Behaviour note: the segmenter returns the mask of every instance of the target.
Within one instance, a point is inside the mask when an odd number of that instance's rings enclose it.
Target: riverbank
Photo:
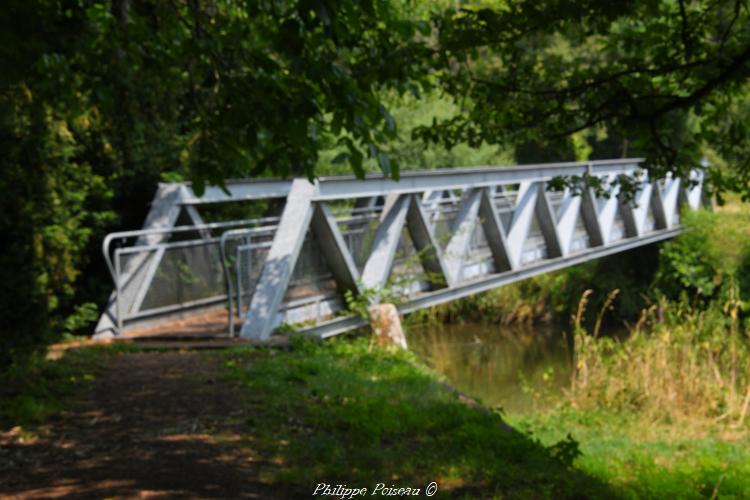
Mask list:
[[[627,338],[620,340],[598,337],[575,324],[574,370],[572,379],[556,405],[534,414],[507,416],[518,430],[530,432],[546,443],[570,435],[579,443],[582,454],[575,463],[582,470],[614,487],[626,496],[637,498],[747,498],[750,494],[750,424],[747,417],[750,406],[750,347],[738,324],[738,302],[711,303],[703,310],[694,309],[686,303],[662,303],[646,312]]]

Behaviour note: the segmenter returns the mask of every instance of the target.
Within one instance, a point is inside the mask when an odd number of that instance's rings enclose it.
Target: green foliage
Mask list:
[[[646,421],[687,426],[730,426],[743,433],[749,429],[746,419],[750,400],[750,374],[745,368],[750,362],[750,345],[745,334],[739,327],[740,304],[735,290],[725,301],[710,302],[706,309],[695,309],[687,301],[671,302],[664,300],[645,311],[627,339],[619,342],[612,338],[598,337],[598,331],[588,334],[579,324],[575,324],[574,373],[569,400],[578,409],[598,409],[631,413]],[[584,296],[579,310],[586,305]]]
[[[418,39],[429,35],[429,23],[407,19],[396,3],[331,1],[244,2],[233,0],[186,2],[55,0],[9,1],[0,26],[4,41],[0,46],[0,187],[3,191],[0,227],[8,242],[0,260],[0,277],[5,285],[0,299],[0,368],[30,349],[71,329],[85,331],[93,317],[87,303],[106,303],[110,281],[100,256],[99,241],[107,230],[141,225],[158,180],[192,179],[198,192],[208,182],[221,184],[225,178],[265,175],[313,175],[319,152],[337,141],[345,150],[351,167],[361,175],[363,158],[372,157],[386,174],[398,177],[398,163],[387,155],[385,143],[396,136],[396,123],[380,97],[388,94],[420,93],[428,74],[421,69]]]
[[[690,296],[699,296],[707,300],[715,296],[729,271],[725,269],[722,251],[712,237],[716,215],[708,211],[689,212],[685,211],[682,222],[690,229],[678,238],[663,245],[660,254],[660,266],[656,278],[656,286],[670,297],[678,297],[683,290]]]
[[[361,286],[360,291],[356,294],[350,290],[345,291],[344,296],[346,304],[348,309],[361,317],[365,319],[369,319],[369,307],[374,304],[381,303],[388,303],[398,305],[402,303],[404,299],[403,295],[395,291],[394,287],[372,288]]]
[[[456,395],[436,382],[432,373],[416,365],[412,355],[369,348],[366,337],[353,340],[337,339],[321,343],[298,339],[290,351],[236,351],[231,354],[221,354],[229,377],[241,385],[246,396],[246,433],[258,449],[277,457],[278,467],[270,468],[265,474],[271,482],[305,491],[322,480],[367,486],[383,481],[423,486],[434,480],[440,485],[439,494],[461,497],[568,498],[606,494],[606,488],[568,467],[576,449],[574,440],[567,439],[549,448],[539,446],[531,437],[504,429],[498,416],[462,404]]]
[[[402,96],[387,94],[384,99],[392,113],[395,121],[398,125],[396,137],[388,143],[388,155],[400,165],[410,170],[431,169],[443,167],[480,166],[510,164],[514,163],[512,156],[503,147],[483,145],[478,147],[473,147],[464,142],[449,148],[442,144],[425,144],[414,138],[414,131],[420,127],[429,126],[436,120],[441,120],[460,112],[460,108],[452,98],[434,91],[422,93],[419,97],[409,94]],[[349,169],[345,164],[334,162],[335,158],[346,151],[345,147],[331,142],[330,147],[321,153],[316,170],[321,175],[347,174]],[[371,158],[363,161],[363,168],[367,171],[378,171],[376,160]]]
[[[750,246],[748,238],[750,231],[750,210],[747,205],[732,198],[727,204],[714,212],[706,211],[691,212],[686,210],[682,215],[682,222],[688,230],[677,238],[662,245],[659,261],[659,270],[654,281],[655,295],[664,294],[671,299],[677,299],[683,294],[704,307],[713,300],[725,300],[732,287],[737,287],[740,298],[746,301],[750,298],[750,283],[747,278],[750,259]]]
[[[602,149],[621,151],[621,155],[646,156],[652,179],[674,170],[686,178],[690,169],[698,166],[705,143],[720,144],[721,153],[732,158],[732,169],[712,171],[713,182],[718,188],[748,193],[747,127],[748,61],[750,57],[750,33],[747,29],[750,12],[746,4],[732,0],[684,2],[680,1],[624,2],[566,0],[552,2],[526,0],[485,6],[467,5],[460,9],[447,9],[432,18],[436,28],[436,64],[440,85],[447,93],[467,103],[463,112],[417,132],[421,138],[442,143],[539,144],[547,151],[583,151],[570,144],[580,132],[593,137],[604,130],[614,141]]]
[[[113,213],[105,208],[111,193],[102,176],[95,173],[86,155],[96,155],[96,147],[86,143],[86,136],[94,125],[86,112],[67,112],[57,108],[24,84],[19,84],[0,96],[0,146],[4,152],[0,161],[3,174],[0,178],[0,189],[4,194],[0,203],[0,229],[7,239],[4,249],[0,254],[0,277],[4,284],[0,297],[0,367],[4,366],[16,355],[45,340],[49,327],[58,328],[62,326],[64,316],[74,309],[75,285],[87,260],[86,251],[93,235],[113,219]]]

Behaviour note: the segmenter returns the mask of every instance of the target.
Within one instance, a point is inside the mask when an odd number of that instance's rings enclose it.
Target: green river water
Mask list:
[[[499,406],[506,412],[517,414],[525,414],[543,409],[555,404],[569,385],[572,368],[568,329],[549,325],[519,326],[505,326],[467,323],[436,326],[411,327],[407,334],[408,347],[446,379],[448,383],[491,408]]]

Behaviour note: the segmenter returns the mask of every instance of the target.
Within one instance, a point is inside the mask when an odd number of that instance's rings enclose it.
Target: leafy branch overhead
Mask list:
[[[336,148],[335,163],[345,163],[358,176],[363,176],[368,157],[386,175],[398,178],[399,164],[388,151],[399,130],[390,109],[395,97],[438,89],[460,104],[459,112],[415,129],[414,138],[447,146],[492,144],[507,147],[532,142],[554,151],[580,133],[618,138],[620,156],[645,156],[656,178],[676,167],[682,175],[697,164],[707,143],[738,169],[716,173],[713,180],[720,189],[734,189],[748,182],[747,80],[750,75],[750,19],[746,0],[614,2],[607,0],[524,0],[485,2],[438,2],[427,6],[386,0],[292,0],[272,1],[208,0],[114,0],[108,4],[89,2],[14,2],[9,8],[19,23],[6,26],[10,39],[28,40],[26,26],[47,25],[46,44],[4,48],[7,84],[12,86],[43,74],[44,90],[72,106],[91,106],[111,128],[115,149],[126,149],[124,161],[158,162],[157,168],[185,171],[198,188],[234,177],[314,175],[320,170],[321,152]]]
[[[465,100],[465,113],[417,130],[417,137],[452,144],[467,141],[474,143],[520,143],[528,141],[556,144],[581,131],[602,129],[625,139],[625,154],[646,156],[651,174],[657,178],[675,167],[683,177],[700,162],[704,145],[710,145],[737,169],[715,173],[713,180],[718,188],[748,190],[748,161],[747,99],[750,70],[750,18],[745,0],[616,2],[601,0],[519,1],[499,3],[495,8],[448,10],[434,18],[439,41],[435,47],[441,71],[440,84],[449,93]]]
[[[270,173],[277,176],[300,175],[314,176],[319,152],[327,147],[330,137],[337,138],[346,151],[337,159],[349,163],[355,174],[364,175],[362,164],[365,156],[375,158],[384,174],[398,177],[398,167],[389,158],[384,148],[396,133],[396,123],[381,99],[385,90],[416,93],[426,85],[425,48],[417,39],[430,33],[429,23],[407,20],[390,2],[310,1],[254,2],[180,2],[173,0],[164,15],[181,19],[181,26],[172,26],[185,48],[184,60],[190,68],[196,127],[186,147],[195,181],[218,183],[231,176],[257,176]]]

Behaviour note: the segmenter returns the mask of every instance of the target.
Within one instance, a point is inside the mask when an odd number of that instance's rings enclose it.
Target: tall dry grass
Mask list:
[[[584,293],[573,321],[574,333],[574,366],[570,394],[571,404],[580,409],[604,409],[634,413],[650,421],[670,423],[697,421],[712,424],[721,423],[735,427],[748,427],[750,404],[750,349],[747,336],[740,328],[740,304],[736,287],[732,287],[722,303],[714,303],[705,310],[697,311],[684,301],[676,303],[664,300],[644,311],[627,339],[621,340],[599,336],[599,327],[588,333],[580,324],[591,292]],[[610,294],[598,317],[602,317],[617,292]]]

